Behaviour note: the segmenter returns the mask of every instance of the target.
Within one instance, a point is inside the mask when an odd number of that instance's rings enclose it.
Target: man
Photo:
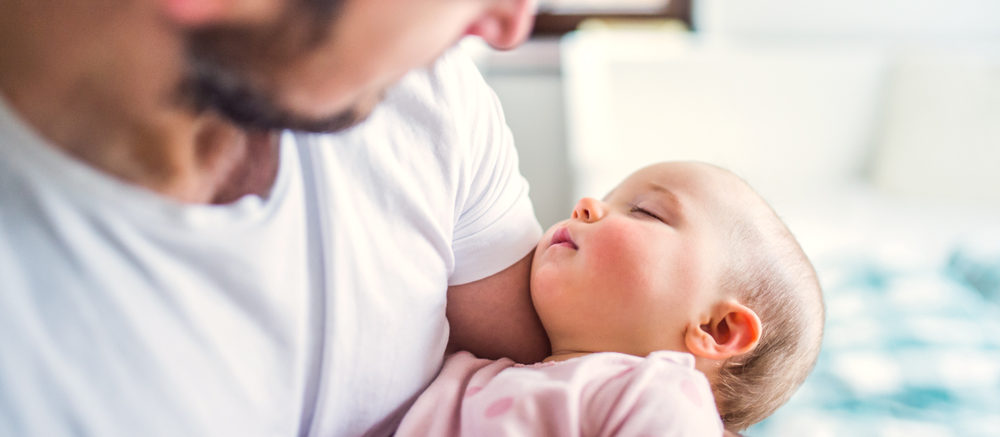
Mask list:
[[[448,50],[460,37],[473,33],[498,48],[515,47],[528,33],[533,0],[7,0],[0,16],[0,383],[0,435],[346,435],[390,433],[411,401],[436,373],[446,348],[529,361],[545,355],[548,347],[525,289],[530,252],[540,233],[498,104],[467,61]]]

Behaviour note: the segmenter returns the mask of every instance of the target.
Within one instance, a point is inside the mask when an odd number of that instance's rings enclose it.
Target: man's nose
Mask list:
[[[585,197],[580,199],[580,200],[574,208],[571,217],[588,223],[593,223],[603,218],[606,213],[605,207],[601,201],[589,197]]]

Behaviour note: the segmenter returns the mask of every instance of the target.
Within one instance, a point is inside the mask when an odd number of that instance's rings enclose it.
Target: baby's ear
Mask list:
[[[716,305],[708,316],[708,321],[698,326],[692,324],[685,333],[685,340],[688,350],[697,357],[714,360],[723,360],[746,353],[754,348],[760,340],[761,332],[761,323],[755,312],[749,308],[735,301],[729,300]]]

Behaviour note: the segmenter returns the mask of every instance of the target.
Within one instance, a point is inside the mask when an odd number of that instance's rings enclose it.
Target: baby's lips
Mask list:
[[[557,230],[553,235],[551,242],[551,245],[563,245],[569,247],[573,249],[578,249],[578,247],[573,240],[569,232],[568,228],[562,227]]]

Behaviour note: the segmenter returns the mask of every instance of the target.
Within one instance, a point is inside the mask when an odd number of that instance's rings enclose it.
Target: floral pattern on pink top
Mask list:
[[[723,428],[706,378],[694,368],[694,356],[680,352],[659,351],[643,357],[614,353],[596,353],[559,362],[519,365],[507,359],[494,361],[477,358],[462,351],[448,358],[439,376],[418,399],[399,427],[396,436],[507,436],[540,435],[581,436],[647,435],[686,437],[723,435]]]

